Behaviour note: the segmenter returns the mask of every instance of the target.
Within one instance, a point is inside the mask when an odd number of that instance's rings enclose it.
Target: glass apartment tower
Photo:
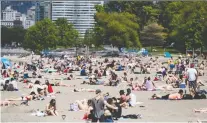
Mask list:
[[[52,16],[51,16],[52,21],[56,21],[59,18],[66,18],[68,21],[69,22],[73,24],[75,28],[79,31],[80,37],[82,37],[83,38],[86,31],[87,30],[93,28],[93,27],[95,23],[94,16],[96,12],[95,7],[95,5],[103,5],[104,1],[100,1],[96,0],[92,1],[86,0],[79,1],[73,0],[69,0],[71,1],[52,1]]]

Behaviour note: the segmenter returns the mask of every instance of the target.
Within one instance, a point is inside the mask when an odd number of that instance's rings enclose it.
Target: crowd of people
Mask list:
[[[204,76],[205,74],[204,70],[207,66],[207,62],[202,61],[199,63],[195,58],[192,62],[187,58],[178,57],[177,59],[171,58],[165,62],[161,62],[158,57],[152,58],[144,62],[141,57],[124,57],[117,60],[113,58],[106,58],[103,60],[92,61],[91,58],[86,58],[78,56],[77,58],[72,57],[70,58],[61,58],[47,57],[33,58],[31,64],[19,62],[14,63],[6,69],[2,69],[1,74],[1,79],[2,91],[19,91],[18,82],[22,82],[24,84],[24,88],[30,89],[30,94],[14,98],[8,98],[2,101],[1,102],[1,106],[18,105],[15,101],[21,101],[28,105],[28,101],[37,100],[43,100],[48,97],[55,96],[62,93],[60,91],[54,90],[53,86],[61,86],[70,88],[74,88],[72,92],[95,92],[96,96],[91,99],[78,100],[71,104],[71,110],[82,110],[86,112],[83,119],[92,121],[93,122],[112,122],[122,116],[122,108],[136,107],[137,103],[137,98],[133,91],[169,91],[179,88],[178,93],[172,93],[162,96],[154,93],[151,98],[152,100],[161,99],[179,100],[184,99],[206,99],[206,91],[200,89],[201,86],[205,86],[204,81],[199,80],[199,76]],[[113,96],[108,93],[104,95],[100,89],[78,88],[74,85],[64,84],[63,80],[66,81],[72,81],[77,79],[83,79],[82,84],[105,86],[113,86],[118,87],[122,85],[126,88],[120,89],[119,92],[119,97]],[[59,116],[58,110],[56,107],[56,100],[54,97],[49,103],[44,111],[46,115]],[[136,76],[136,74],[146,74],[143,80],[137,77],[133,78],[132,74]],[[156,81],[162,81],[163,85],[160,86],[156,85]],[[80,71],[80,75],[76,77],[73,73],[76,71]],[[60,78],[52,79],[53,74],[60,76]],[[183,88],[186,88],[189,87],[189,93],[184,92]],[[203,109],[201,110],[195,110],[195,112],[205,112]],[[61,78],[62,75],[68,76],[64,78]],[[154,77],[151,73],[155,73]],[[38,80],[40,78],[45,81]]]

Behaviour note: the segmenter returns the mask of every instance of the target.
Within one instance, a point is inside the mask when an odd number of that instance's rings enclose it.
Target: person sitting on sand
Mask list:
[[[132,90],[137,91],[141,91],[142,90],[142,86],[141,85],[140,86],[138,82],[132,85]]]
[[[83,76],[87,76],[86,70],[84,66],[81,70],[80,75]]]
[[[156,87],[153,81],[152,82],[150,77],[146,78],[148,79],[145,78],[145,80],[142,86],[143,91],[144,90],[151,91],[155,90]]]
[[[122,77],[123,81],[127,81],[126,82],[128,81],[127,77],[127,73],[125,72],[124,71],[124,76]]]
[[[46,93],[46,89],[45,86],[41,86],[40,83],[40,81],[36,80],[31,90],[31,92],[35,92],[36,95],[44,95]]]
[[[175,75],[171,74],[169,74],[169,76],[167,78],[166,83],[169,84],[176,83],[176,82],[178,79]]]
[[[46,109],[46,113],[47,115],[58,116],[58,113],[56,107],[56,100],[55,99],[51,99],[50,103],[48,105],[47,103]]]
[[[119,95],[120,93],[119,103],[121,107],[127,108],[129,106],[127,102],[127,98],[125,94],[124,90],[120,90]]]
[[[28,101],[35,100],[37,98],[37,94],[36,96],[35,92],[31,92],[30,95],[26,96],[22,96],[19,98],[11,98],[5,100],[12,101]]]
[[[8,78],[9,76],[8,72],[5,70],[4,70],[1,75],[2,75],[3,78]]]
[[[183,91],[181,88],[178,93],[168,94],[164,96],[159,96],[155,94],[152,96],[152,99],[166,99],[175,100],[179,100],[183,98]]]
[[[133,84],[134,79],[133,78],[129,78],[131,79],[128,81],[128,86],[132,86]]]
[[[67,76],[67,80],[73,80],[74,78],[72,74],[70,74],[68,78]]]
[[[136,106],[137,102],[136,99],[136,95],[132,93],[130,88],[128,88],[127,91],[126,98],[128,103],[130,107],[132,107]]]
[[[111,74],[111,78],[109,80],[109,86],[116,86],[117,85],[119,80],[118,79],[117,73],[116,75],[113,71]]]

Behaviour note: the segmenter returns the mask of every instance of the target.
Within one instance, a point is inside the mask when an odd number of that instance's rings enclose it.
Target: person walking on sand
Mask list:
[[[196,93],[197,84],[198,74],[196,69],[195,69],[193,64],[191,64],[189,69],[187,71],[187,78],[189,87],[189,91],[194,93]],[[192,88],[192,91],[191,90]]]
[[[101,91],[102,90],[98,89],[94,92],[96,93],[96,97],[92,99],[92,109],[93,107],[92,114],[92,122],[99,122],[97,121],[101,122],[105,122],[104,111],[105,104],[108,108],[112,109],[117,110],[118,108],[111,105],[106,102],[108,101],[105,101],[101,93]]]

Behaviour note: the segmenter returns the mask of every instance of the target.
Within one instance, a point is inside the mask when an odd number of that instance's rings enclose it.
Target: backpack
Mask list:
[[[79,108],[77,103],[71,103],[70,106],[70,111],[79,111]]]
[[[202,94],[196,93],[194,97],[194,99],[206,99],[206,95],[204,94]]]
[[[14,87],[13,84],[9,84],[6,90],[9,91],[14,91]]]

